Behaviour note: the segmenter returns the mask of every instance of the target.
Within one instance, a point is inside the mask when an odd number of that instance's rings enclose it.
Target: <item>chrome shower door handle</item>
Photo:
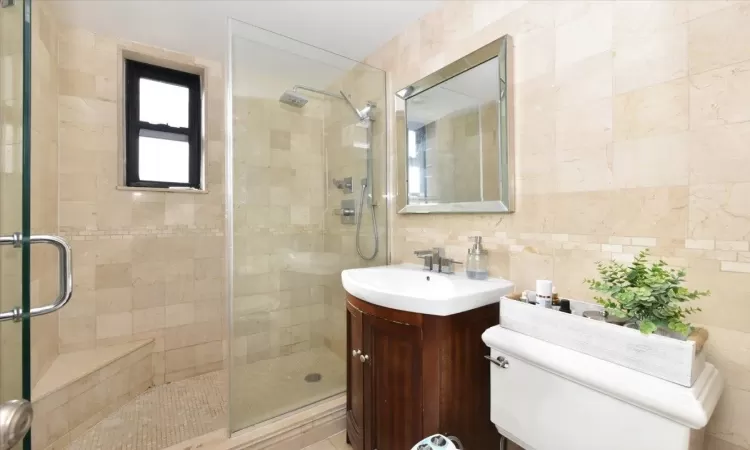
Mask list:
[[[30,236],[30,244],[36,244],[40,243],[53,245],[58,250],[59,262],[59,294],[52,304],[31,309],[29,313],[30,317],[52,313],[60,309],[66,305],[72,296],[73,290],[72,257],[72,250],[69,244],[63,238],[56,236],[44,235]]]
[[[29,313],[29,317],[33,317],[48,314],[57,311],[66,305],[72,296],[73,290],[72,259],[72,251],[70,246],[62,237],[47,235],[35,235],[29,237],[29,244],[49,244],[54,246],[58,251],[59,263],[59,292],[53,303],[43,306],[30,309]],[[13,310],[0,313],[0,321],[12,320],[15,321],[20,321],[22,317],[22,312],[20,308],[14,308]],[[17,248],[21,246],[22,240],[20,233],[15,233],[11,236],[6,236],[0,237],[0,245],[11,244]]]

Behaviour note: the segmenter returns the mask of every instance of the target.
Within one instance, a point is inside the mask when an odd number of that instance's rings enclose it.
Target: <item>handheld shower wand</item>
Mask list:
[[[374,120],[370,114],[376,105],[369,101],[363,110],[358,110],[343,90],[339,90],[341,96],[358,118],[360,122],[366,122],[367,132],[367,146],[366,153],[367,173],[366,178],[362,179],[360,199],[356,222],[356,233],[355,238],[356,250],[360,257],[366,260],[372,260],[378,255],[379,240],[379,236],[374,203],[372,182],[373,180],[373,158],[372,151],[373,131],[372,129]],[[373,229],[374,247],[373,251],[371,255],[364,255],[360,245],[360,232],[362,220],[362,213],[366,203],[369,208],[371,215],[371,221]]]
[[[379,247],[379,239],[378,226],[376,218],[372,183],[373,177],[373,156],[372,152],[373,132],[373,126],[374,120],[370,115],[370,111],[375,105],[369,103],[364,114],[367,128],[367,147],[366,151],[367,165],[367,177],[362,179],[361,188],[360,199],[356,224],[356,233],[355,238],[356,250],[360,257],[366,260],[372,260],[377,256]],[[366,205],[369,206],[371,217],[372,228],[374,243],[374,248],[371,255],[364,255],[360,245],[360,231],[362,220],[362,212]]]

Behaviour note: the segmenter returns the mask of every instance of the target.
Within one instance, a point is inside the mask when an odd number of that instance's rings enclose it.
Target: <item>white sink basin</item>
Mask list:
[[[478,308],[489,304],[498,303],[501,297],[513,291],[514,284],[507,280],[495,278],[483,281],[467,279],[464,273],[447,275],[423,270],[421,266],[409,264],[342,270],[342,284],[346,291],[358,298],[373,304],[399,310],[441,316],[446,316]]]

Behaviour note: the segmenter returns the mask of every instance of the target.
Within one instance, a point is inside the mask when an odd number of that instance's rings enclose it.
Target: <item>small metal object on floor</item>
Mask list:
[[[304,378],[306,382],[310,383],[314,382],[318,382],[322,379],[322,375],[319,373],[309,373]]]

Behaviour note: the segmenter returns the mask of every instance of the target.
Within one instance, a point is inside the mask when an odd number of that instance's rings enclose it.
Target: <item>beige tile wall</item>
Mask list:
[[[58,77],[56,65],[57,57],[57,40],[58,26],[48,4],[44,2],[32,3],[32,49],[31,90],[32,95],[31,140],[31,226],[32,234],[58,234],[58,195],[57,102],[53,100],[57,97]],[[32,246],[31,261],[31,306],[40,306],[52,303],[58,294],[59,286],[58,258],[55,250],[51,246]],[[31,378],[32,386],[39,380],[58,354],[58,312],[47,315],[36,317],[31,324]]]
[[[46,3],[33,3],[32,42],[33,48],[31,78],[32,96],[31,113],[31,160],[28,168],[32,173],[30,194],[26,198],[22,191],[22,72],[22,11],[20,6],[4,10],[2,17],[2,43],[0,47],[0,56],[3,60],[0,76],[2,80],[2,110],[3,124],[0,139],[4,155],[0,177],[0,191],[2,195],[0,202],[0,230],[4,236],[21,231],[22,213],[22,199],[27,198],[31,206],[31,234],[57,234],[57,104],[48,100],[57,96],[57,75],[55,66],[57,43],[56,39],[57,27]],[[57,256],[55,250],[48,247],[33,246],[31,257],[31,307],[51,303],[58,294]],[[32,328],[31,369],[32,385],[40,378],[58,353],[57,313],[35,318]],[[21,305],[21,250],[3,245],[0,261],[2,267],[1,310],[6,311]],[[15,365],[9,363],[16,359],[14,355],[6,354],[8,377],[4,378],[10,385],[3,385],[4,392],[12,397],[20,395],[20,387],[10,387],[16,382],[20,383],[20,352]],[[2,326],[3,343],[16,342],[19,353],[21,326],[7,323]]]
[[[325,164],[323,149],[323,114],[321,106],[311,102],[302,109],[280,104],[276,99],[233,97],[234,125],[233,131],[234,143],[233,167],[234,171],[234,230],[233,357],[235,366],[310,349],[323,345],[324,322],[323,280],[315,259],[324,250]]]
[[[23,12],[20,6],[4,9],[0,15],[0,108],[0,149],[4,156],[0,160],[0,234],[7,235],[20,231],[22,200],[21,192],[22,174],[22,129],[22,95],[23,53],[22,38]],[[4,401],[19,397],[22,388],[21,365],[21,327],[5,321],[0,327],[0,339],[3,344],[0,353],[3,363],[0,367],[0,400]],[[7,311],[19,306],[21,298],[21,252],[9,246],[1,246],[0,251],[0,309]]]
[[[693,318],[710,329],[709,355],[728,380],[726,390],[708,427],[707,446],[712,449],[750,449],[750,309],[750,227],[750,154],[747,150],[750,94],[750,46],[750,2],[697,1],[587,2],[504,1],[448,2],[445,7],[421,19],[366,60],[390,72],[392,92],[507,33],[515,38],[515,113],[517,212],[511,215],[393,215],[393,262],[412,261],[411,250],[443,244],[451,257],[462,258],[468,245],[467,236],[481,233],[490,247],[491,275],[509,277],[522,289],[533,288],[533,280],[549,276],[562,294],[590,300],[582,279],[595,274],[595,262],[612,258],[625,261],[645,247],[675,266],[687,267],[689,286],[711,290],[712,295],[698,303],[704,310]]]
[[[61,28],[58,39],[60,181],[59,224],[61,233],[72,241],[74,255],[75,293],[70,305],[60,312],[59,351],[66,352],[147,338],[155,338],[154,382],[170,381],[221,368],[223,359],[222,343],[225,328],[224,189],[224,98],[223,69],[220,63],[130,42],[119,41],[81,29]],[[202,72],[205,92],[205,116],[204,157],[206,193],[170,193],[151,191],[120,190],[119,142],[122,81],[121,65],[122,51],[148,61]]]

